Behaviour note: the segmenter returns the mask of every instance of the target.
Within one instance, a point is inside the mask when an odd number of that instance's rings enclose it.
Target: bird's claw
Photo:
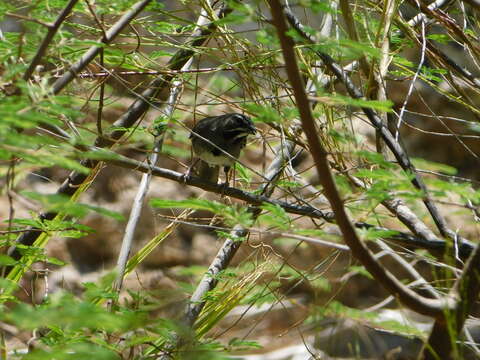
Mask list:
[[[226,181],[220,184],[221,188],[221,193],[220,193],[222,198],[225,197],[225,191],[229,186],[229,182],[227,179]]]
[[[182,180],[185,185],[192,177],[192,167],[190,167],[184,175],[183,173],[183,177]]]

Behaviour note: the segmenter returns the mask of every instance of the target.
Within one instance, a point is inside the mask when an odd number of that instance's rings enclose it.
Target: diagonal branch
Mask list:
[[[405,286],[389,272],[385,270],[382,266],[372,255],[368,249],[359,239],[349,219],[340,196],[337,190],[328,162],[327,153],[318,136],[308,98],[305,92],[303,83],[295,56],[293,39],[286,35],[288,28],[283,12],[283,7],[278,0],[268,0],[274,23],[276,27],[287,69],[287,73],[295,98],[302,123],[319,176],[327,198],[331,205],[335,215],[336,221],[342,232],[345,241],[350,248],[353,254],[380,283],[391,293],[407,306],[415,311],[428,316],[441,317],[446,309],[451,308],[454,303],[450,296],[443,299],[430,299],[421,296]],[[334,71],[335,75],[343,75],[342,81],[346,78],[342,70],[338,65],[332,66],[333,62],[329,56],[320,53],[322,61],[327,60],[330,64],[329,68]],[[389,146],[393,143],[386,142]]]
[[[29,80],[35,70],[36,67],[40,62],[42,58],[45,54],[50,43],[64,21],[70,13],[78,1],[79,0],[70,0],[53,24],[48,24],[48,30],[46,35],[39,47],[35,55],[25,73],[23,77],[24,80]]]
[[[455,240],[455,233],[447,227],[446,223],[428,194],[428,190],[421,177],[417,172],[406,153],[390,132],[376,112],[370,108],[364,107],[360,107],[392,153],[402,169],[409,173],[413,174],[412,183],[415,187],[423,192],[424,196],[423,201],[442,236],[448,237]],[[329,55],[320,51],[316,50],[316,54],[320,57],[324,64],[346,88],[350,96],[355,99],[363,99],[364,97],[361,91],[355,85],[343,68],[336,63]],[[314,39],[299,27],[294,27],[300,23],[291,12],[286,9],[285,14],[291,25],[309,42],[313,43]]]
[[[448,250],[445,241],[439,239],[429,227],[400,199],[393,197],[382,201],[383,206],[385,207],[401,221],[417,238],[415,242],[420,241],[426,244],[443,243],[442,248],[431,248],[432,252],[439,251],[441,256]],[[464,238],[459,235],[456,240],[460,245],[458,253],[454,258],[467,259],[474,249],[474,245]],[[365,189],[365,187],[360,180],[350,175],[349,179],[358,187]],[[468,249],[463,245],[468,244]]]
[[[56,80],[52,86],[52,93],[57,94],[73,80],[77,74],[85,68],[100,52],[103,47],[104,46],[94,45],[74,64],[72,65],[62,77]],[[99,41],[100,42],[106,45],[112,42],[116,37],[152,0],[142,0],[133,5],[130,11],[123,15],[106,33]]]

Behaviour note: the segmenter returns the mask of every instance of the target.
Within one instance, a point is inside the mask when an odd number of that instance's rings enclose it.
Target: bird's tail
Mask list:
[[[205,180],[216,183],[218,182],[218,179],[220,167],[218,166],[212,166],[208,165],[205,161],[200,160],[195,167],[194,172],[194,173],[198,174],[199,177]]]

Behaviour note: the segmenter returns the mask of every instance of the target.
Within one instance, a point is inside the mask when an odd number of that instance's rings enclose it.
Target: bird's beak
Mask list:
[[[250,126],[249,124],[248,130],[249,128],[249,133],[253,135],[256,134],[257,130],[255,126],[252,123]]]

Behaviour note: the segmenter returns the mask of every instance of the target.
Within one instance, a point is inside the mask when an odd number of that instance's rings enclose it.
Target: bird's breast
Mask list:
[[[235,159],[233,158],[228,157],[226,154],[222,153],[219,155],[215,155],[210,151],[204,151],[200,153],[196,152],[197,156],[202,160],[210,165],[215,166],[231,166],[235,163]]]

